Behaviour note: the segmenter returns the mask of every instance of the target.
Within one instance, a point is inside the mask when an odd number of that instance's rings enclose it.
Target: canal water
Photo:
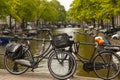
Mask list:
[[[67,33],[69,35],[73,37],[70,39],[74,39],[76,41],[89,42],[93,42],[93,38],[88,35],[87,35],[74,34],[74,32],[83,32],[83,30],[79,28],[62,28],[58,29],[54,29],[52,30],[53,34]],[[88,45],[81,45],[80,47],[79,54],[83,57],[89,59],[90,59],[91,54],[92,56],[93,48],[95,47]],[[97,77],[96,76],[94,72],[88,72],[84,71],[82,66],[83,66],[81,62],[79,61],[76,63],[78,64],[77,67],[76,75],[79,76],[93,77]],[[35,72],[44,72],[49,73],[47,63],[47,59],[44,60],[40,63],[38,68],[35,69]],[[40,42],[36,41],[31,41],[31,49],[32,53],[37,54],[35,55],[39,54],[39,52],[41,47],[40,43],[41,44]],[[1,57],[0,68],[4,68],[3,61],[3,57],[1,54],[0,59]],[[4,46],[0,46],[0,54],[5,52],[5,50]],[[34,37],[41,37],[38,35],[36,36]]]

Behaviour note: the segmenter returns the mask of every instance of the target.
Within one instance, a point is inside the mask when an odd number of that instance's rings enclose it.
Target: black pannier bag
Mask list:
[[[70,42],[69,37],[67,33],[61,33],[63,34],[54,35],[52,41],[52,45],[57,48],[64,48],[70,46]]]
[[[22,49],[22,45],[18,43],[12,42],[6,45],[6,52],[7,58],[15,60],[16,59],[20,59],[24,57],[24,55]]]

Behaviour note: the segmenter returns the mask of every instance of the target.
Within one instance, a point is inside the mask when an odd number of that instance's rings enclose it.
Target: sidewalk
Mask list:
[[[27,72],[23,74],[19,75],[13,75],[6,71],[7,70],[0,69],[0,80],[58,80],[54,78],[49,74],[47,73],[42,73],[38,72],[40,73],[36,72]],[[100,80],[102,79],[95,78],[91,78],[87,77],[89,78],[85,77],[75,77],[68,80]]]

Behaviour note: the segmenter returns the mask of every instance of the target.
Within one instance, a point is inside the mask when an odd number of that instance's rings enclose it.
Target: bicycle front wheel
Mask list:
[[[97,76],[103,79],[107,80],[108,79],[112,79],[116,77],[116,75],[117,77],[120,72],[120,57],[116,54],[110,51],[104,51],[98,54],[97,55],[94,59],[93,66],[94,64],[94,71]]]
[[[54,53],[49,56],[48,63],[48,68],[52,76],[58,79],[59,79],[63,80],[66,79],[70,77],[75,73],[77,64],[76,65],[76,61],[73,55],[67,52],[63,51],[55,51],[55,53]]]
[[[23,73],[27,71],[29,68],[29,67],[16,63],[13,59],[8,58],[8,56],[9,55],[5,54],[4,59],[4,63],[6,70],[12,74],[18,75]],[[24,58],[22,59],[26,60],[30,60],[30,55],[29,51],[26,51],[24,54]],[[9,53],[8,52],[8,54],[9,54]]]

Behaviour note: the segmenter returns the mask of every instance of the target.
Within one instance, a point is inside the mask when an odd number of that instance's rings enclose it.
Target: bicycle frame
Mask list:
[[[74,52],[72,46],[69,47],[69,51],[73,53],[73,55],[75,55],[77,59],[77,61],[79,61],[83,63],[88,62],[92,62],[95,54],[97,51],[97,44],[95,43],[81,42],[74,42],[73,46],[74,44]],[[79,52],[79,47],[81,44],[84,45],[90,45],[95,46],[95,47],[89,60],[81,56]]]
[[[36,56],[32,55],[31,60],[33,63],[32,68],[37,68],[39,63],[44,59],[49,58],[47,56],[51,53],[53,52],[53,48],[50,49],[50,45],[49,48],[44,52],[43,53]],[[31,52],[29,48],[30,55],[31,54],[33,53]],[[34,60],[37,59],[36,61]]]
[[[109,80],[116,77],[119,73],[120,71],[119,64],[115,64],[117,63],[112,59],[115,57],[116,57],[115,59],[119,62],[120,60],[118,55],[116,54],[115,54],[117,49],[111,48],[105,48],[106,46],[109,47],[120,47],[120,46],[116,46],[108,44],[99,44],[96,42],[97,43],[83,42],[79,42],[71,41],[73,42],[71,46],[69,46],[69,47],[67,51],[68,51],[75,57],[76,61],[78,61],[82,62],[83,66],[83,70],[87,72],[94,71],[96,75],[100,78],[104,79],[105,80]],[[82,57],[80,52],[79,51],[80,45],[90,45],[94,47],[93,52],[90,52],[93,54],[89,57],[91,58],[89,59]],[[116,65],[117,69],[114,74],[111,74],[115,69],[114,65],[115,67]],[[107,75],[101,75],[103,74],[99,72],[103,72],[104,70]],[[99,46],[100,48],[102,45],[103,49],[101,50],[99,50]]]
[[[47,58],[48,55],[54,51],[54,50],[51,46],[52,44],[51,43],[52,33],[48,30],[44,29],[46,30],[42,29],[41,31],[47,31],[48,34],[46,34],[50,36],[50,39],[44,39],[46,38],[41,39],[29,37],[17,37],[17,39],[20,39],[27,40],[27,44],[29,45],[25,46],[23,44],[23,50],[24,52],[28,52],[30,54],[29,59],[30,57],[30,65],[28,65],[22,64],[25,66],[29,66],[27,67],[33,68],[33,69],[38,67],[38,63],[42,61],[43,59]],[[40,54],[36,56],[32,54],[30,47],[30,41],[29,40],[41,41],[42,45],[42,47],[39,53]],[[46,50],[45,49],[45,43],[48,42],[50,43]],[[36,62],[35,60],[36,58]],[[19,63],[19,62],[18,61],[18,63]]]
[[[23,46],[24,49],[29,52],[31,56],[30,57],[30,61],[32,65],[31,68],[33,68],[33,69],[38,67],[38,65],[43,59],[48,58],[47,56],[55,50],[50,46],[52,46],[51,41],[52,40],[46,39],[41,39],[31,38],[33,39],[27,38],[29,39],[25,39],[28,41],[28,46],[26,47],[27,46]],[[38,55],[37,56],[33,55],[30,49],[30,46],[29,43],[30,45],[29,41],[27,40],[32,40],[41,41],[42,45],[42,47]],[[45,51],[45,42],[49,42],[50,43],[47,49]],[[52,35],[50,31],[48,30],[40,30],[43,31],[48,31],[49,36],[52,37]],[[35,60],[36,58],[36,62]]]
[[[71,45],[69,49],[70,51],[73,52],[73,54],[77,57],[78,61],[82,62],[82,63],[85,63],[85,62],[91,62],[92,63],[95,56],[95,53],[98,52],[98,48],[99,46],[104,46],[104,45],[100,45],[96,42],[95,43],[90,43],[90,42],[75,42],[73,40],[74,44],[73,45],[75,46],[73,47],[75,51],[72,50],[72,46]],[[81,56],[79,52],[79,47],[80,47],[80,45],[90,45],[93,46],[94,48],[91,56],[90,59],[87,59]],[[74,32],[74,34],[77,33],[77,34],[87,35],[87,33],[81,33],[81,32]],[[94,37],[96,37],[94,36]],[[72,51],[71,50],[72,50]]]

